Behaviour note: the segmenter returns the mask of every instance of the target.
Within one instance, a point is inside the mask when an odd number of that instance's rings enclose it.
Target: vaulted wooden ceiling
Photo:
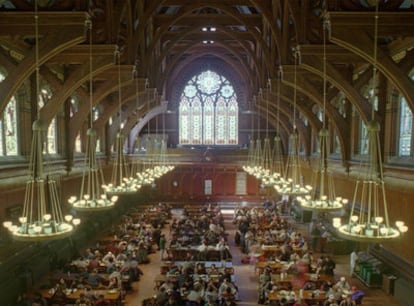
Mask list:
[[[322,107],[324,74],[328,84],[326,113],[341,142],[345,160],[350,152],[345,145],[350,136],[350,112],[352,104],[363,120],[369,120],[371,108],[364,91],[372,76],[374,36],[374,0],[180,0],[54,0],[39,0],[40,77],[52,88],[53,94],[40,115],[46,122],[50,121],[72,95],[77,95],[83,101],[88,101],[89,65],[89,35],[84,23],[89,17],[92,21],[93,77],[93,102],[101,108],[103,115],[93,124],[101,129],[113,114],[118,112],[119,72],[121,77],[122,99],[122,118],[127,118],[127,131],[137,129],[137,118],[144,117],[149,120],[151,108],[154,116],[166,110],[176,108],[179,93],[190,76],[206,67],[219,67],[235,83],[242,111],[250,108],[255,96],[269,100],[271,125],[276,126],[277,118],[285,135],[291,129],[293,94],[296,87],[298,110],[310,123],[313,128],[320,129],[321,123],[316,114],[318,108]],[[414,4],[412,0],[379,0],[378,68],[381,73],[380,81],[394,88],[404,96],[414,110],[414,83],[408,75],[414,65]],[[9,100],[32,76],[36,67],[34,47],[34,0],[2,0],[0,4],[0,68],[7,77],[0,84],[0,110],[2,111]],[[88,119],[88,103],[83,103],[80,109],[70,120],[70,135],[72,144],[82,123]],[[323,73],[323,17],[325,13],[329,22],[326,46],[326,74]],[[300,60],[294,81],[294,49],[299,46]],[[117,67],[114,55],[116,46],[121,52],[121,70]],[[380,107],[376,115],[381,121],[384,117],[385,107]],[[276,103],[279,77],[280,81],[280,103]],[[305,133],[303,123],[298,118],[297,127]],[[257,109],[264,113],[267,109],[258,104]]]

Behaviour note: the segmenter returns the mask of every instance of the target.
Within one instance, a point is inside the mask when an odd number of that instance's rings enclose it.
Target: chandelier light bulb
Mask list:
[[[19,217],[19,222],[22,224],[27,223],[27,217]]]
[[[376,217],[375,218],[375,222],[379,224],[383,222],[383,217],[379,216],[378,216]]]

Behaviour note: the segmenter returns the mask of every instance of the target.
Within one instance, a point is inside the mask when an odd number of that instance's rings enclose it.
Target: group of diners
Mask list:
[[[147,254],[155,252],[159,249],[159,242],[161,235],[161,231],[169,215],[170,207],[162,203],[153,205],[144,210],[132,209],[121,218],[120,222],[116,224],[103,236],[97,237],[96,241],[73,257],[59,265],[58,269],[49,273],[37,288],[32,288],[26,296],[26,301],[21,303],[22,306],[33,306],[64,305],[68,304],[92,306],[99,306],[120,305],[125,295],[132,290],[132,282],[139,281],[143,273],[138,265],[150,262]]]
[[[217,261],[231,259],[231,256],[227,242],[227,236],[225,232],[224,219],[220,210],[220,206],[216,205],[206,204],[207,205],[195,206],[191,207],[187,206],[180,210],[176,210],[172,217],[173,218],[170,225],[170,236],[166,252],[169,260],[178,261],[183,260],[192,261],[196,260],[209,261]]]
[[[181,209],[173,210],[169,236],[167,240],[166,255],[162,258],[163,262],[160,269],[160,274],[155,277],[155,296],[151,299],[154,305],[167,306],[174,305],[197,306],[212,305],[216,306],[235,305],[238,298],[238,290],[235,280],[232,259],[227,242],[227,236],[224,225],[224,219],[219,206],[210,204],[185,206]]]
[[[193,306],[210,305],[214,306],[223,305],[235,305],[238,298],[238,289],[235,280],[233,267],[231,261],[220,261],[216,262],[208,261],[180,261],[172,262],[164,261],[161,267],[160,274],[155,277],[155,301],[156,305],[178,305]]]
[[[354,286],[350,286],[344,277],[336,276],[335,269],[336,265],[333,259],[328,255],[314,256],[313,250],[309,249],[306,235],[299,231],[289,217],[280,214],[278,205],[264,205],[255,207],[239,207],[235,210],[234,223],[237,227],[235,240],[239,245],[242,251],[248,255],[249,262],[254,264],[255,270],[259,275],[258,293],[259,299],[258,304],[283,305],[295,306],[302,305],[335,306],[348,306],[360,304],[364,293]]]

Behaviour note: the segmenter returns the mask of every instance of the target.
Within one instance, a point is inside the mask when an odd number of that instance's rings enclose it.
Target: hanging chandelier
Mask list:
[[[89,91],[90,113],[89,123],[90,127],[87,132],[87,139],[85,159],[85,163],[83,172],[79,199],[75,196],[69,197],[68,202],[78,211],[83,211],[92,212],[110,209],[114,207],[118,197],[114,195],[109,198],[106,194],[102,192],[103,175],[96,158],[96,152],[97,138],[96,131],[92,128],[93,124],[93,94],[92,43],[92,22],[89,18],[86,24],[89,31],[89,76]]]
[[[75,218],[71,215],[63,215],[61,208],[59,196],[56,181],[51,177],[44,174],[43,167],[43,150],[42,134],[45,134],[47,127],[39,119],[39,115],[38,111],[40,87],[39,64],[39,49],[38,16],[37,1],[35,1],[35,50],[36,72],[36,100],[37,119],[33,124],[32,130],[33,130],[30,158],[29,163],[29,179],[26,184],[25,196],[22,215],[18,219],[18,223],[14,224],[11,220],[3,222],[4,227],[8,229],[13,239],[18,241],[29,242],[45,241],[61,239],[70,236],[73,232],[76,226],[80,224],[80,219]]]
[[[271,91],[271,84],[269,79],[269,87],[266,93],[266,136],[264,141],[263,152],[263,170],[261,178],[263,186],[268,187],[274,187],[274,185],[278,185],[283,182],[282,174],[279,163],[283,157],[281,155],[281,147],[280,138],[275,137],[274,142],[273,151],[270,144],[269,132],[268,134],[269,128],[268,126],[269,122],[269,91]],[[277,144],[277,139],[279,141]]]
[[[113,163],[112,175],[110,183],[102,186],[106,193],[112,195],[116,195],[129,194],[136,193],[139,189],[139,185],[132,183],[132,179],[129,175],[129,168],[128,163],[123,151],[124,147],[125,139],[122,129],[123,129],[122,112],[122,98],[121,69],[121,64],[120,51],[118,46],[115,51],[115,59],[118,65],[118,103],[119,129],[116,136],[115,151],[116,149],[115,159]]]
[[[160,157],[160,162],[162,169],[163,173],[165,174],[175,169],[175,166],[169,161],[168,156],[167,143],[167,139],[165,123],[165,113],[164,111],[162,117],[163,123],[163,134],[161,142]]]
[[[329,152],[329,133],[326,127],[326,90],[327,86],[326,79],[326,27],[327,25],[326,14],[323,19],[324,20],[323,25],[323,103],[322,128],[319,134],[320,157],[319,162],[319,166],[315,173],[315,184],[312,184],[317,188],[313,188],[311,195],[307,195],[303,197],[297,197],[298,202],[300,203],[303,209],[319,212],[328,212],[341,210],[344,205],[348,203],[348,200],[341,197],[336,197],[333,178],[330,172],[328,172],[327,165],[327,156]]]
[[[265,169],[263,167],[263,157],[262,142],[260,138],[260,112],[259,103],[264,101],[263,100],[262,95],[262,90],[260,90],[256,101],[257,103],[257,135],[256,144],[254,150],[253,162],[253,166],[250,174],[254,176],[257,179],[261,180],[263,173],[265,173]]]
[[[141,173],[143,167],[143,163],[141,158],[136,155],[132,163],[131,168],[131,177],[128,179],[127,184],[130,185],[135,185],[138,191],[145,183],[145,180]],[[132,76],[134,80],[135,78],[135,86],[136,108],[136,121],[138,125],[138,123],[140,119],[139,116],[139,109],[140,105],[139,98],[138,72],[135,66],[134,67],[132,72]],[[140,146],[140,143],[137,145]],[[136,176],[133,175],[135,174]]]
[[[368,159],[361,167],[361,177],[357,178],[352,205],[347,223],[343,224],[341,218],[333,218],[333,225],[337,230],[338,235],[344,239],[372,243],[378,243],[391,240],[398,237],[403,233],[407,232],[408,228],[403,221],[395,221],[395,227],[389,219],[383,172],[380,137],[379,133],[380,129],[380,124],[374,120],[375,114],[375,103],[377,96],[377,51],[378,29],[378,1],[376,1],[375,8],[374,28],[373,83],[373,90],[370,99],[372,109],[371,114],[371,120],[367,125],[368,147]],[[356,206],[359,205],[359,210]]]
[[[296,198],[304,210],[310,210],[318,212],[331,212],[340,210],[348,203],[348,199],[336,196],[333,178],[331,174],[328,171],[326,158],[329,146],[328,141],[329,134],[327,129],[323,128],[319,133],[319,139],[321,151],[320,155],[319,166],[315,173],[315,188],[313,188],[311,195],[300,196]],[[319,194],[316,194],[317,190]]]
[[[251,133],[249,142],[248,149],[247,163],[243,166],[243,170],[252,176],[253,172],[254,165],[255,159],[255,151],[254,130],[254,123],[253,106],[256,98],[254,97],[253,96],[253,100],[250,104],[251,106],[249,111],[248,112],[251,116]]]
[[[276,117],[277,125],[276,130],[277,128],[277,133],[274,138],[272,154],[273,168],[272,166],[273,172],[273,187],[285,184],[286,182],[284,177],[285,171],[285,166],[284,159],[282,151],[282,144],[280,134],[280,99],[281,93],[280,86],[281,88],[282,71],[282,67],[280,67],[278,72],[277,89],[277,110]]]
[[[299,138],[296,127],[296,100],[297,92],[296,88],[297,78],[297,62],[299,58],[299,46],[294,51],[295,64],[294,67],[294,86],[293,109],[293,117],[292,119],[293,131],[289,138],[289,152],[285,169],[284,182],[278,185],[274,185],[275,190],[280,194],[294,197],[308,194],[313,188],[309,185],[303,186],[302,179],[301,168],[299,156]]]

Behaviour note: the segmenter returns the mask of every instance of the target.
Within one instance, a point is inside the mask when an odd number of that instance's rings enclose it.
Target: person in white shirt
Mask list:
[[[358,256],[355,250],[350,254],[350,275],[352,276],[355,270],[355,267],[358,260]]]

